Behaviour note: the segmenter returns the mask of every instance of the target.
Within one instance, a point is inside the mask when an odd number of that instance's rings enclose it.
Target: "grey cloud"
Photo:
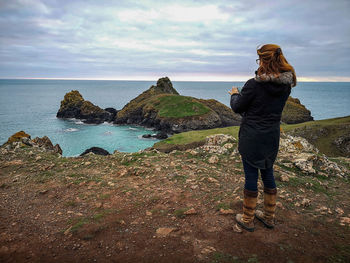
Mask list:
[[[291,2],[279,1],[242,1],[238,2],[220,1],[175,1],[179,5],[196,5],[215,4],[223,15],[229,15],[228,19],[215,21],[177,22],[164,19],[148,24],[138,21],[121,21],[115,14],[121,10],[149,10],[159,5],[156,1],[117,1],[113,2],[105,0],[101,1],[33,1],[33,6],[25,5],[23,1],[0,1],[0,77],[96,77],[143,74],[149,72],[198,73],[209,74],[214,73],[232,75],[251,75],[255,68],[256,45],[266,43],[276,43],[281,45],[287,58],[302,76],[331,76],[348,77],[350,58],[348,45],[350,38],[349,1],[295,1]],[[166,40],[173,40],[184,45],[171,43],[167,44]],[[162,41],[163,45],[156,43]]]

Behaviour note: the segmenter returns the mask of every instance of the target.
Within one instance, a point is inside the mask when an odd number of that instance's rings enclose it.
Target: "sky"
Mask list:
[[[299,81],[350,81],[350,0],[293,0],[289,1],[279,0],[230,0],[189,0],[159,1],[143,0],[135,1],[115,0],[0,0],[0,78],[44,78],[154,80],[167,75],[171,80],[224,81],[242,81],[252,77],[257,66],[255,61],[257,57],[256,50],[259,45],[272,43],[280,45],[286,58],[295,69]]]

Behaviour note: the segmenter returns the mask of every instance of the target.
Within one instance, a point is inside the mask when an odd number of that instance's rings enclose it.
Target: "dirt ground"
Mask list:
[[[108,156],[89,155],[84,157],[67,158],[27,148],[14,153],[0,154],[0,262],[213,262],[350,262],[350,184],[347,178],[303,175],[277,161],[275,167],[278,186],[278,199],[275,230],[265,229],[261,223],[255,222],[256,230],[252,233],[238,230],[233,216],[242,210],[243,173],[239,155],[220,155],[216,163],[209,163],[210,153],[173,152],[169,154],[150,152],[127,154],[118,153]],[[289,174],[289,180],[280,180],[281,174]],[[262,191],[259,197],[259,208],[262,204]]]

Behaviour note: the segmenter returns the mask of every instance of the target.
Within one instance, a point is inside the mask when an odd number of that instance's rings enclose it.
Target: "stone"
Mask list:
[[[200,147],[200,149],[209,153],[213,153],[218,154],[220,155],[225,154],[228,152],[228,149],[224,147],[220,146],[208,145],[203,145],[205,146]]]
[[[208,246],[206,247],[201,250],[201,254],[209,254],[215,252],[216,250],[214,247]]]
[[[227,149],[231,149],[235,146],[231,143],[226,143],[226,145],[225,143],[223,147]]]
[[[169,234],[175,230],[176,230],[176,228],[160,227],[162,228],[158,228],[156,231],[156,235],[159,237],[165,237],[169,235]]]
[[[305,153],[303,156],[299,155],[293,160],[292,161],[296,167],[300,169],[302,171],[306,173],[313,174],[317,173],[313,167],[313,162]],[[307,157],[304,157],[305,156]]]
[[[193,208],[190,209],[184,212],[185,215],[193,215],[198,214],[196,210]]]
[[[338,209],[337,207],[335,211],[339,214],[342,215],[344,214],[344,210],[343,209],[338,207]]]
[[[194,150],[190,150],[189,153],[192,155],[198,155],[198,151]]]
[[[300,204],[305,207],[307,207],[311,205],[311,200],[310,200],[306,198],[304,198],[301,202]]]
[[[350,225],[350,217],[341,217],[340,220],[341,224],[343,225],[348,224],[346,225]]]
[[[234,211],[231,209],[225,209],[221,208],[219,211],[220,214],[225,215],[230,215],[234,214]]]
[[[288,182],[289,181],[289,177],[287,175],[283,174],[280,176],[280,181],[283,182]]]
[[[236,140],[233,136],[225,134],[214,134],[216,135],[207,136],[206,139],[205,145],[221,146],[226,143],[232,142],[236,142]]]
[[[209,177],[207,178],[208,182],[214,183],[218,183],[219,181],[216,179],[212,177]]]
[[[341,153],[345,156],[350,157],[350,134],[346,134],[336,138],[333,142],[333,143]]]
[[[86,150],[79,156],[83,156],[89,153],[93,153],[99,155],[101,155],[106,156],[111,154],[106,150],[102,148],[98,147],[92,147]]]
[[[157,133],[155,136],[155,138],[161,140],[169,138],[168,137],[167,133],[163,132],[159,132],[161,133]]]
[[[211,164],[215,164],[219,162],[219,160],[218,156],[214,155],[212,156],[208,159],[209,164],[210,163]]]

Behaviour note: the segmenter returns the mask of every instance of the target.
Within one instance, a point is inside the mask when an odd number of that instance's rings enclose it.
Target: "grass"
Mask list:
[[[334,255],[329,257],[327,262],[349,262],[350,254],[350,246],[347,244],[343,244],[345,245],[334,245],[334,249],[335,247],[337,249],[337,253]]]
[[[226,210],[230,209],[230,204],[224,203],[219,203],[216,207],[217,210],[223,209]]]
[[[94,214],[93,215],[89,217],[85,217],[81,218],[73,225],[72,226],[69,231],[72,233],[76,233],[79,232],[82,227],[87,224],[96,222],[100,222],[104,216],[111,213],[111,210],[105,209],[107,210],[103,210],[98,213]]]
[[[232,126],[230,127],[202,130],[185,132],[177,134],[174,135],[153,145],[153,147],[160,150],[168,147],[174,145],[189,145],[195,143],[204,143],[207,136],[213,135],[216,134],[226,134],[231,135],[236,138],[238,137],[238,133],[239,127],[237,126]]]
[[[235,263],[242,262],[239,258],[230,254],[228,254],[220,252],[214,252],[211,257],[212,257],[211,263]]]
[[[183,218],[187,215],[183,214],[189,209],[185,208],[182,208],[178,209],[174,211],[174,215],[179,218]]]
[[[84,225],[88,223],[89,219],[88,221],[88,218],[83,218],[81,219],[71,227],[70,232],[74,233],[78,232],[80,228],[84,226]]]
[[[169,95],[165,96],[160,96],[156,98],[156,99],[152,101],[153,106],[158,110],[158,114],[160,117],[171,118],[181,118],[194,116],[203,115],[209,112],[211,110],[206,106],[199,102],[194,98],[185,96],[175,95]]]
[[[306,134],[312,135],[322,128],[330,130],[326,136],[321,136],[314,142],[317,148],[323,153],[330,156],[339,155],[339,152],[332,143],[334,139],[346,132],[347,129],[341,128],[345,125],[350,125],[350,116],[323,120],[312,121],[296,124],[285,124],[281,125],[282,130],[287,133],[292,133],[299,130],[307,129]],[[215,134],[224,134],[231,135],[237,139],[238,137],[239,126],[230,126],[232,127],[219,128],[203,130],[199,130],[180,133],[172,136],[153,145],[154,148],[163,151],[169,149],[179,149],[183,150],[191,147],[186,147],[194,144],[203,145],[206,137]],[[173,146],[180,146],[177,148]]]
[[[68,201],[63,204],[68,207],[76,207],[78,205],[77,202],[76,202],[72,200]]]
[[[314,121],[290,125],[282,125],[283,130],[288,133],[306,138],[308,140],[317,147],[320,151],[328,156],[343,156],[344,154],[334,145],[333,141],[341,136],[345,136],[348,131],[350,124],[350,116],[344,117],[336,118]]]

